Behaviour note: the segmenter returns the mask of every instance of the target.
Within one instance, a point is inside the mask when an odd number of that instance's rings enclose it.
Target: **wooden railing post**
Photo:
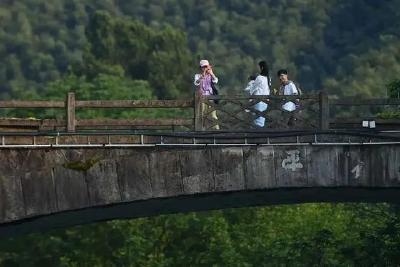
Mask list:
[[[321,91],[319,94],[319,106],[320,112],[319,117],[320,123],[320,130],[329,130],[330,117],[329,104],[328,94],[324,91]]]
[[[197,131],[202,131],[203,129],[203,117],[202,110],[201,95],[197,92],[195,92],[194,95],[194,130]]]
[[[75,93],[73,92],[69,92],[67,95],[66,103],[67,129],[68,132],[75,132],[76,125],[75,112],[76,103],[75,100]]]

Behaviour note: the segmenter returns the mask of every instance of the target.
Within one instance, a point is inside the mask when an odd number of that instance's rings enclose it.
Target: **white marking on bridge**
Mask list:
[[[351,171],[354,175],[354,179],[359,179],[361,175],[361,172],[365,164],[364,162],[360,161],[359,162]]]
[[[289,150],[291,151],[286,151],[287,155],[288,153],[288,157],[282,161],[282,167],[287,170],[291,170],[293,172],[297,170],[297,169],[301,169],[303,168],[303,164],[300,161],[300,151],[298,150]]]

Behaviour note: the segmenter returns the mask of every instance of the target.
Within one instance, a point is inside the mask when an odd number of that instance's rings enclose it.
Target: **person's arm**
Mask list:
[[[249,91],[250,94],[253,95],[260,95],[262,94],[262,90],[263,84],[262,78],[261,76],[257,76],[257,77],[252,85],[252,86]]]
[[[253,80],[249,82],[248,83],[245,89],[244,90],[248,92],[250,92],[253,86],[254,82],[254,80]]]
[[[291,91],[292,95],[299,95],[299,93],[296,86],[293,82],[290,83]]]
[[[212,68],[211,67],[208,71],[208,73],[211,75],[212,81],[215,85],[216,84],[218,83],[218,79],[214,73],[213,72]]]
[[[212,82],[215,84],[217,84],[219,80],[213,73],[212,75]]]
[[[194,84],[195,86],[199,86],[200,84],[201,78],[201,74],[195,74],[194,79]]]

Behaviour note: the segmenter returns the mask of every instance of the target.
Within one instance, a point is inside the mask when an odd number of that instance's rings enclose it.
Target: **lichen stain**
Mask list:
[[[79,171],[86,171],[93,167],[94,165],[100,161],[100,159],[98,158],[92,158],[85,161],[77,161],[67,162],[61,165],[64,167],[64,168]]]

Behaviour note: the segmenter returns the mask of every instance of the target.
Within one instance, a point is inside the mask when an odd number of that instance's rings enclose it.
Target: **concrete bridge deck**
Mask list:
[[[396,132],[366,132],[362,133],[348,132],[273,133],[242,133],[218,135],[213,134],[151,135],[139,134],[127,136],[118,145],[101,135],[102,140],[87,143],[87,136],[57,134],[58,141],[50,144],[41,145],[38,139],[52,136],[37,136],[36,144],[32,143],[32,136],[8,136],[8,140],[0,149],[0,236],[6,236],[118,218],[132,218],[170,213],[273,204],[316,202],[345,202],[349,201],[364,202],[400,202],[400,139]],[[95,134],[90,139],[95,140]]]

